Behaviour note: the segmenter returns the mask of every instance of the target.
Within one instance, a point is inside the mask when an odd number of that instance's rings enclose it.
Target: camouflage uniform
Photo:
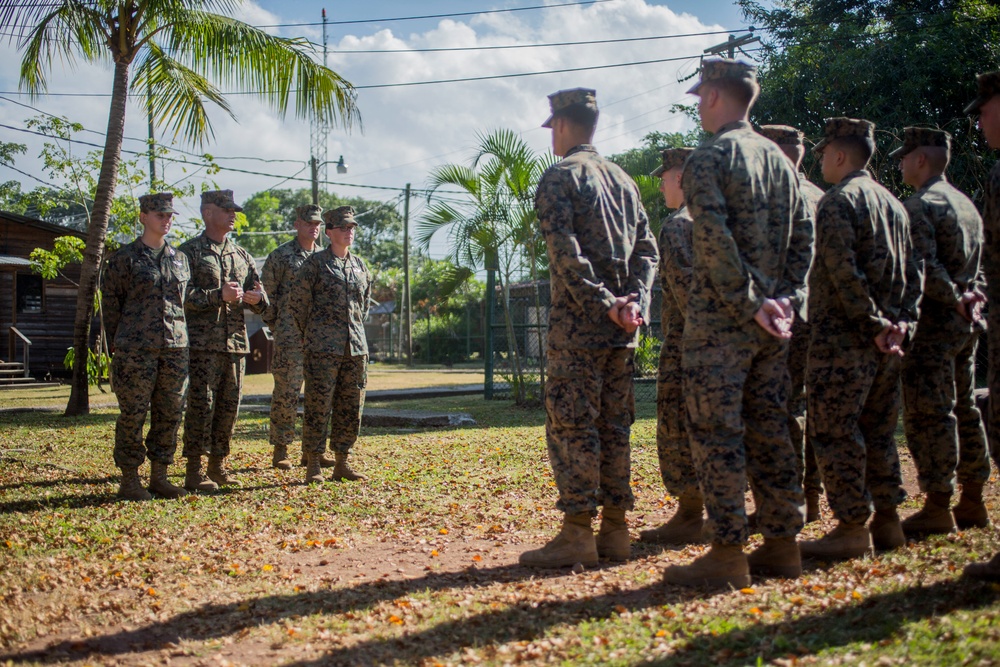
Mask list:
[[[365,394],[368,352],[364,323],[369,313],[372,275],[362,259],[350,253],[342,259],[333,254],[332,247],[310,255],[296,274],[287,302],[304,347],[305,400],[302,442],[304,452],[323,453],[329,436],[330,449],[339,454],[347,454],[358,439]],[[343,207],[323,213],[328,226],[342,223],[348,216],[353,224],[353,208]],[[342,209],[350,209],[349,217]]]
[[[904,203],[909,216],[915,258],[924,262],[924,288],[919,324],[912,346],[902,361],[904,423],[907,443],[917,467],[921,491],[952,494],[957,471],[959,483],[983,484],[989,479],[990,467],[984,424],[974,399],[976,350],[980,329],[955,311],[962,294],[982,289],[980,262],[983,238],[981,218],[973,203],[942,176],[930,179]],[[941,147],[950,148],[950,135],[937,131],[933,133],[917,128],[905,128],[907,143],[891,157],[901,157],[917,147],[939,139]]]
[[[138,468],[147,456],[152,461],[169,464],[173,461],[188,377],[188,337],[184,311],[185,290],[190,274],[187,258],[168,244],[158,251],[147,246],[139,238],[110,255],[102,275],[103,318],[108,337],[113,343],[112,378],[121,413],[116,423],[114,454],[115,465],[121,468]],[[150,429],[143,449],[142,432],[147,412],[151,414]]]
[[[245,325],[244,308],[261,315],[269,305],[266,293],[258,304],[227,303],[222,300],[222,286],[229,281],[238,282],[244,291],[251,291],[260,280],[253,258],[247,251],[227,237],[219,244],[203,233],[183,244],[179,249],[188,256],[192,277],[187,289],[187,301],[185,305],[191,349],[190,376],[190,391],[184,425],[183,456],[188,458],[201,456],[226,457],[230,451],[230,443],[239,409],[246,356],[249,352],[249,341]]]
[[[807,424],[809,437],[815,448],[831,508],[839,521],[854,524],[864,523],[874,509],[891,513],[905,497],[894,433],[899,414],[899,356],[880,352],[873,340],[890,323],[916,322],[921,279],[912,251],[907,214],[901,203],[863,169],[847,175],[822,198],[817,215],[815,260],[809,279],[810,346],[807,363]],[[827,120],[827,138],[815,146],[818,153],[834,138],[854,135],[872,139],[874,125],[866,121],[837,118]]]
[[[659,274],[661,285],[661,323],[663,340],[660,351],[657,381],[657,427],[656,436],[658,460],[663,484],[670,495],[680,498],[701,496],[684,422],[684,402],[682,390],[681,355],[681,337],[684,327],[690,285],[693,256],[692,241],[692,219],[684,205],[662,222],[658,240],[659,254]],[[662,164],[650,176],[658,177],[671,169],[683,166],[684,161],[694,149],[668,149],[663,152]]]
[[[799,309],[811,255],[811,216],[799,191],[796,173],[777,145],[757,134],[746,120],[725,124],[688,159],[683,178],[684,197],[694,220],[693,242],[694,262],[689,305],[682,343],[682,364],[691,448],[705,500],[712,543],[726,546],[744,544],[748,537],[744,495],[748,476],[756,497],[760,498],[759,527],[766,538],[795,536],[803,526],[803,494],[797,478],[796,456],[788,435],[788,397],[787,342],[768,334],[753,318],[766,299],[788,298]],[[703,80],[717,73],[703,68]]]
[[[546,432],[549,455],[559,493],[556,507],[568,515],[593,514],[598,505],[623,510],[633,509],[634,501],[630,483],[629,430],[634,419],[633,360],[637,333],[627,333],[607,316],[619,296],[636,294],[643,319],[649,321],[650,290],[659,256],[636,185],[622,169],[601,157],[592,145],[582,144],[567,151],[563,159],[544,172],[536,191],[535,208],[547,247],[551,276],[551,303],[547,349]],[[554,112],[562,102],[549,96]],[[594,92],[578,89],[567,94]]]
[[[273,334],[275,351],[271,367],[274,381],[270,413],[270,443],[272,447],[287,446],[294,440],[298,402],[303,380],[303,366],[304,358],[301,339],[287,304],[288,296],[294,278],[299,268],[319,247],[307,252],[296,239],[277,247],[268,257],[262,269],[262,282],[271,302],[270,307],[264,312],[263,319]],[[303,219],[308,219],[304,215],[319,217],[319,206],[307,206],[296,214]]]

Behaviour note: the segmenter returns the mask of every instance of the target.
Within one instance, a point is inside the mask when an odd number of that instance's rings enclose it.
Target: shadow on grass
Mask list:
[[[112,505],[119,502],[124,502],[117,498],[113,492],[103,494],[63,495],[37,499],[23,500],[0,503],[0,515],[15,513],[30,513],[57,510],[91,508]]]
[[[345,614],[414,593],[459,588],[473,588],[548,576],[564,576],[566,571],[536,572],[515,565],[494,568],[430,574],[409,581],[369,582],[347,589],[272,596],[222,605],[209,605],[137,629],[81,640],[64,641],[41,650],[0,655],[0,661],[51,663],[100,656],[118,656],[165,648],[170,643],[211,640],[238,634],[241,630],[314,614]],[[665,666],[700,665],[738,665],[768,662],[800,651],[810,653],[860,642],[877,642],[894,636],[904,624],[961,609],[978,609],[996,602],[997,594],[988,585],[950,579],[928,586],[874,596],[861,603],[783,622],[746,627],[719,634],[699,633],[696,627],[678,629],[690,642],[654,664]],[[634,611],[691,600],[705,594],[656,584],[640,589],[570,600],[527,600],[512,607],[449,621],[401,636],[369,638],[353,646],[329,650],[319,659],[290,663],[302,667],[332,664],[343,665],[392,663],[417,664],[426,659],[447,656],[466,648],[537,639],[554,626],[605,620],[625,610]]]
[[[101,484],[118,483],[121,477],[108,475],[103,477],[73,477],[51,480],[29,481],[0,485],[0,491],[8,491],[27,488],[49,488],[64,485],[82,485],[87,486]]]

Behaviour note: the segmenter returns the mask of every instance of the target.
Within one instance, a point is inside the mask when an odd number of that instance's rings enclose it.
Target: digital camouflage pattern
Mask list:
[[[661,284],[661,323],[663,339],[660,352],[657,380],[657,427],[656,436],[658,459],[662,479],[667,492],[676,497],[700,494],[697,476],[693,463],[685,425],[681,364],[681,342],[687,306],[693,256],[691,236],[693,222],[683,205],[663,222],[658,239],[660,256],[659,273]]]
[[[169,192],[158,193],[143,195],[139,197],[140,209],[141,213],[157,212],[178,213],[173,207],[173,193]]]
[[[789,396],[789,431],[792,444],[797,453],[797,459],[800,471],[799,478],[806,493],[820,493],[822,489],[821,478],[813,449],[806,436],[806,397],[805,372],[809,342],[808,308],[806,299],[797,313],[789,343],[789,353],[788,366],[791,385]],[[798,172],[798,181],[801,195],[806,202],[807,207],[814,217],[824,191],[807,179],[804,173]]]
[[[631,178],[619,167],[601,157],[592,145],[580,145],[567,152],[567,156],[544,173],[536,192],[535,207],[550,259],[551,293],[548,346],[557,349],[603,349],[609,347],[634,347],[639,334],[624,332],[607,315],[617,296],[636,294],[643,319],[649,321],[650,290],[657,266],[658,252],[638,190]]]
[[[868,120],[843,117],[826,118],[824,130],[824,138],[814,146],[813,152],[819,154],[833,141],[840,138],[857,137],[866,141],[873,151],[875,146],[874,135],[875,124]]]
[[[651,177],[658,178],[664,173],[672,169],[683,167],[687,158],[696,149],[689,147],[684,147],[680,148],[672,148],[664,149],[661,154],[661,164],[649,174]]]
[[[759,127],[759,133],[779,145],[796,146],[804,145],[804,133],[796,128],[788,125],[764,125]]]
[[[761,503],[758,514],[760,528],[766,537],[796,536],[803,524],[803,494],[797,478],[796,457],[788,435],[788,398],[787,343],[769,335],[752,319],[766,298],[789,298],[796,308],[803,301],[812,245],[811,215],[799,192],[797,176],[792,164],[774,143],[756,133],[746,120],[724,125],[688,158],[681,184],[693,222],[694,264],[682,345],[683,384],[692,452],[709,516],[708,526],[713,544],[744,544],[748,536],[744,498],[748,477]]]
[[[227,190],[220,190],[206,191],[201,193],[201,200],[202,204],[213,204],[221,208],[234,210],[241,213],[244,210],[235,202],[233,190],[225,189]]]
[[[601,157],[593,146],[585,144],[572,148],[564,158],[545,172],[536,191],[535,208],[547,247],[551,278],[551,304],[547,342],[546,433],[549,453],[559,494],[556,507],[571,515],[595,511],[598,505],[631,510],[629,433],[634,416],[633,352],[638,333],[628,334],[609,318],[608,313],[618,296],[636,294],[643,319],[649,321],[650,294],[659,255],[637,187],[623,169]]]
[[[244,291],[251,291],[260,280],[254,261],[247,251],[227,237],[220,243],[215,243],[204,233],[182,244],[180,249],[188,256],[192,277],[188,285],[185,307],[190,343],[190,383],[188,403],[184,424],[184,456],[227,456],[240,402],[245,361],[245,355],[249,353],[249,341],[245,325],[244,308],[261,315],[271,305],[265,291],[259,304],[229,303],[222,300],[222,287],[227,282],[238,282]]]
[[[269,255],[262,269],[262,283],[269,297],[270,304],[263,314],[263,319],[273,334],[275,350],[271,368],[274,379],[270,417],[270,442],[271,446],[288,445],[294,440],[298,403],[304,377],[302,339],[287,302],[292,283],[299,268],[319,248],[315,245],[312,251],[303,249],[297,238],[276,248]],[[311,206],[299,208],[298,217],[307,220],[319,217],[318,206]]]
[[[985,428],[974,398],[975,378],[975,355],[980,329],[956,312],[962,293],[982,290],[983,280],[980,267],[983,239],[982,220],[974,204],[942,176],[930,179],[904,203],[909,216],[915,258],[924,262],[924,288],[919,324],[912,346],[902,361],[905,438],[918,470],[918,481],[923,492],[953,493],[956,473],[960,483],[985,483],[991,474]],[[935,135],[916,137],[920,141],[935,140]]]
[[[734,60],[722,58],[710,58],[702,61],[699,81],[692,86],[686,93],[696,95],[702,84],[711,81],[722,79],[741,79],[756,84],[757,66]]]
[[[114,350],[111,374],[121,413],[116,423],[114,454],[115,465],[121,468],[138,468],[147,456],[152,461],[172,464],[188,379],[188,341],[184,310],[184,297],[190,274],[187,257],[166,243],[159,252],[149,248],[139,238],[110,255],[102,275],[102,299],[105,327]],[[142,435],[147,412],[151,413],[149,430],[144,449]]]
[[[995,95],[1000,95],[1000,71],[994,71],[977,75],[977,96],[964,110],[966,114],[978,112],[979,108],[988,101]]]
[[[327,248],[312,255],[304,262],[296,274],[287,301],[291,315],[307,352],[322,352],[355,356],[368,355],[368,349],[364,326],[370,307],[372,276],[364,261],[359,257],[350,253],[343,259],[336,257],[331,249]]]
[[[983,212],[984,234],[984,244],[983,263],[988,301],[992,304],[1000,303],[1000,162],[997,162],[990,172],[985,190]],[[989,360],[988,382],[990,397],[988,408],[987,425],[992,458],[1000,467],[1000,308],[990,307],[988,311],[988,338]]]
[[[314,352],[310,350],[305,353],[304,369],[305,375],[305,388],[303,434],[303,452],[325,453],[327,438],[332,452],[346,454],[351,450],[359,435],[364,402],[367,377],[367,355],[355,356],[325,352]]]
[[[888,325],[901,322],[917,323],[922,278],[913,251],[907,214],[902,204],[864,170],[850,172],[822,198],[817,215],[815,260],[809,278],[810,349],[807,364],[807,432],[818,458],[828,499],[837,519],[852,523],[865,522],[873,509],[892,510],[905,498],[900,476],[897,446],[893,436],[900,406],[899,357],[881,354],[873,340]]]
[[[587,109],[596,113],[597,111],[596,96],[596,91],[592,89],[580,88],[561,90],[548,96],[551,114],[541,127],[546,128],[550,128],[551,124],[557,113],[571,108],[578,107]]]
[[[245,367],[246,355],[234,353],[192,350],[190,352],[190,383],[184,425],[182,457],[206,456],[227,457],[230,452],[230,443],[239,411]]]
[[[344,258],[337,257],[330,248],[310,255],[296,275],[289,298],[291,313],[304,344],[305,408],[303,427],[303,451],[323,453],[327,436],[334,451],[347,453],[357,439],[364,400],[368,349],[364,328],[370,305],[372,276],[362,259],[350,253]],[[328,211],[324,215],[329,225],[330,220]]]
[[[897,159],[901,158],[919,147],[935,147],[944,148],[950,151],[952,142],[952,137],[950,133],[937,129],[917,127],[905,127],[903,145],[889,153],[889,157]]]
[[[326,223],[326,228],[329,229],[337,227],[357,226],[355,215],[355,209],[351,206],[341,206],[323,213],[321,217]]]
[[[556,349],[549,347],[546,361],[546,436],[548,453],[559,495],[556,507],[570,516],[585,513],[595,515],[598,506],[630,510],[635,507],[630,482],[630,429],[634,419],[634,350],[620,347],[601,350],[581,349]]]

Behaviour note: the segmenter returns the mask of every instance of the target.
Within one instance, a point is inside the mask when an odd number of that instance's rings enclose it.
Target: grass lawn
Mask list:
[[[812,565],[798,581],[755,581],[751,588],[713,595],[662,585],[660,572],[668,564],[688,561],[704,548],[667,551],[635,543],[630,561],[580,571],[530,571],[517,565],[517,554],[551,537],[559,517],[545,450],[542,411],[466,397],[386,404],[377,406],[471,412],[478,426],[429,430],[373,430],[363,433],[354,461],[369,478],[365,483],[302,486],[303,468],[282,472],[270,469],[266,417],[247,413],[238,422],[231,461],[242,486],[178,501],[115,502],[118,477],[110,457],[116,410],[105,407],[82,419],[35,412],[0,416],[0,664],[161,665],[565,664],[606,665],[992,665],[1000,661],[1000,587],[960,580],[965,563],[989,557],[1000,545],[990,529],[931,539],[891,553],[834,565]],[[633,482],[639,505],[628,517],[633,533],[666,520],[676,505],[663,491],[656,463],[652,404],[641,404],[633,435]],[[988,486],[988,506],[1000,517],[996,483]],[[828,510],[823,524],[806,528],[809,537],[831,526]]]

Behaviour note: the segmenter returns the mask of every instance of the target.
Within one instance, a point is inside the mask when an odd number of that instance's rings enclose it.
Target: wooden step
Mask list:
[[[48,388],[59,387],[61,383],[55,382],[39,382],[31,378],[21,378],[24,382],[9,383],[8,381],[0,380],[0,393],[6,390],[19,389],[25,389]]]

